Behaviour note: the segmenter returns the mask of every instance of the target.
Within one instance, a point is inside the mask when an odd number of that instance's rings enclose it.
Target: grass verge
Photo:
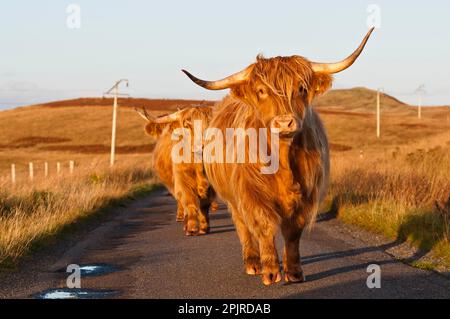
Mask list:
[[[26,184],[13,186],[6,182],[0,183],[0,268],[14,267],[20,259],[35,250],[59,239],[77,226],[100,216],[109,208],[123,204],[128,200],[147,194],[155,188],[155,182],[149,166],[128,163],[127,166],[118,166],[112,169],[98,167],[79,170],[76,175],[55,177]]]
[[[402,242],[407,242],[420,249],[423,254],[432,253],[439,261],[439,265],[450,269],[450,213],[448,209],[440,209],[436,203],[443,207],[450,197],[450,144],[445,142],[437,146],[430,143],[428,148],[413,147],[411,146],[382,154],[375,154],[370,157],[356,160],[351,160],[343,156],[333,158],[332,165],[332,175],[331,198],[340,218],[345,222],[356,225],[368,230]],[[418,265],[424,266],[420,261],[416,261]],[[427,263],[426,268],[432,267]],[[440,137],[441,141],[446,141]]]

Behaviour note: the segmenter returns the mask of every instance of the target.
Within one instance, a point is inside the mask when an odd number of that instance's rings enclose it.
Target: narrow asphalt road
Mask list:
[[[319,221],[312,232],[304,234],[301,244],[302,259],[307,282],[300,284],[278,284],[268,287],[263,286],[259,277],[244,275],[240,245],[227,209],[222,205],[219,211],[211,215],[211,235],[200,237],[184,237],[181,225],[175,222],[176,202],[162,190],[148,197],[138,200],[112,213],[110,218],[65,249],[60,256],[41,257],[37,265],[25,267],[17,273],[0,277],[0,297],[14,297],[29,298],[49,289],[66,287],[66,268],[68,264],[89,265],[105,265],[115,271],[97,276],[81,276],[82,289],[92,289],[99,292],[108,291],[112,293],[109,297],[124,298],[450,298],[450,280],[432,272],[416,269],[395,260],[380,247],[368,245],[355,238],[336,220]],[[369,264],[378,264],[381,268],[381,289],[369,289],[366,284],[368,275],[367,268]]]

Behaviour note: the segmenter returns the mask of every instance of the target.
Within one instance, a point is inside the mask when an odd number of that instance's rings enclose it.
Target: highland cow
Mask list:
[[[177,201],[177,221],[184,222],[184,231],[187,236],[199,235],[203,235],[209,232],[209,209],[214,200],[215,195],[214,191],[210,186],[205,176],[202,163],[194,163],[193,160],[186,163],[175,163],[172,159],[171,152],[177,141],[173,138],[177,129],[185,129],[193,135],[193,125],[194,121],[199,121],[205,127],[207,126],[212,112],[211,108],[207,107],[190,107],[165,116],[155,118],[151,116],[144,110],[137,110],[142,117],[148,121],[145,127],[146,133],[158,139],[153,154],[153,167],[158,177]],[[195,154],[188,154],[191,158]]]
[[[279,131],[280,143],[278,152],[280,164],[278,171],[273,174],[261,174],[262,163],[212,163],[209,158],[212,154],[204,154],[206,176],[219,196],[227,202],[242,245],[244,263],[246,272],[251,275],[261,274],[263,283],[269,285],[282,280],[274,239],[280,228],[284,239],[283,267],[285,282],[301,282],[305,280],[300,260],[299,243],[303,230],[314,223],[320,203],[325,198],[329,175],[329,149],[325,129],[317,113],[311,105],[314,98],[328,90],[332,83],[332,74],[345,70],[353,64],[362,51],[373,29],[371,29],[355,52],[341,62],[333,63],[316,63],[299,56],[267,58],[258,55],[256,62],[240,72],[218,81],[204,81],[183,70],[186,75],[195,83],[209,90],[230,89],[230,94],[217,104],[209,126],[224,131],[228,128],[270,128]],[[261,137],[269,144],[270,137]]]

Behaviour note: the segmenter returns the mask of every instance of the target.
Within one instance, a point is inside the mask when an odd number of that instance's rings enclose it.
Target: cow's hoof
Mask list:
[[[246,274],[251,276],[260,275],[261,273],[261,269],[260,265],[254,264],[247,264],[245,267]]]
[[[305,277],[303,272],[295,272],[297,273],[290,272],[286,272],[284,276],[284,278],[285,282],[296,283],[300,283],[305,282]]]
[[[197,190],[198,196],[202,199],[206,199],[208,196],[208,188],[198,187]]]
[[[198,220],[194,220],[190,219],[190,220],[185,221],[184,229],[186,236],[197,236],[199,232],[199,225],[197,221]]]
[[[210,228],[208,226],[207,228],[201,229],[199,230],[198,234],[201,235],[205,235],[209,233],[210,232]]]
[[[188,236],[197,236],[199,233],[198,229],[192,229],[188,230],[189,229],[185,230],[185,235]]]
[[[186,236],[195,236],[197,234],[198,230],[191,228],[188,229],[188,226],[185,224],[184,223],[183,230]]]
[[[276,273],[263,274],[262,277],[262,281],[265,286],[268,286],[281,281],[282,277],[280,272],[274,272]]]
[[[212,212],[216,212],[219,208],[219,204],[215,201],[214,200],[211,204],[210,208]]]

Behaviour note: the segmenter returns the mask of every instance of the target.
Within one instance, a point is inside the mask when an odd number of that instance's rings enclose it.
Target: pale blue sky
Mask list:
[[[314,60],[330,62],[343,58],[356,48],[367,29],[368,5],[374,3],[381,9],[381,28],[376,31],[358,62],[350,69],[336,76],[335,88],[363,86],[375,89],[381,87],[403,100],[415,103],[416,97],[413,92],[423,82],[426,86],[427,94],[424,99],[426,104],[450,104],[450,3],[444,0],[422,1],[349,0],[345,1],[260,1],[185,1],[51,0],[17,0],[0,3],[0,37],[2,45],[0,64],[0,108],[64,98],[83,96],[99,96],[117,79],[125,77],[131,81],[128,91],[133,97],[168,98],[193,98],[202,99],[223,97],[227,92],[209,92],[194,85],[179,70],[184,67],[200,77],[211,79],[220,78],[243,68],[253,62],[259,52],[267,56],[299,54]],[[66,8],[71,2],[81,6],[81,29],[68,29]]]

